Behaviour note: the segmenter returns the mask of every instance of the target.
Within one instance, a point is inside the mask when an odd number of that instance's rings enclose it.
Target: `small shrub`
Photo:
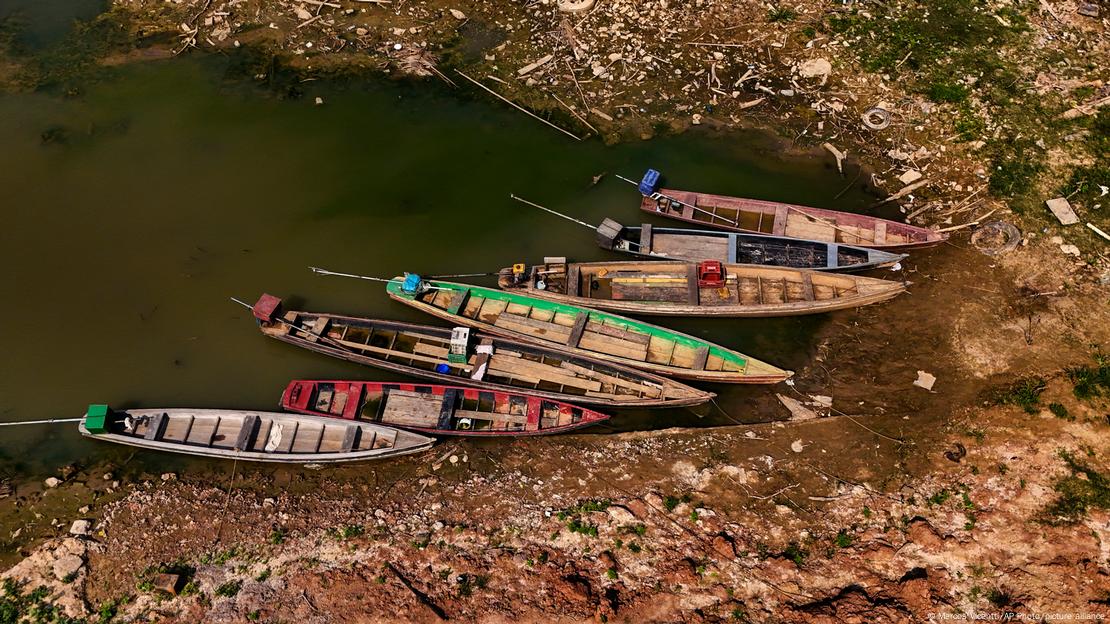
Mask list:
[[[784,23],[794,21],[798,15],[794,9],[787,7],[777,7],[770,10],[767,17],[768,21],[773,23],[782,22]]]
[[[1110,392],[1110,357],[1100,355],[1096,355],[1096,362],[1095,366],[1084,365],[1065,369],[1065,374],[1073,385],[1073,395],[1080,400],[1088,400],[1101,396],[1105,393]]]
[[[263,582],[267,580],[272,574],[271,568],[266,568],[258,574],[254,579],[258,582]]]
[[[1067,451],[1061,451],[1060,456],[1072,473],[1058,480],[1054,487],[1057,493],[1057,499],[1046,508],[1042,518],[1045,523],[1056,525],[1076,523],[1085,516],[1091,507],[1110,509],[1110,479]]]
[[[1046,381],[1040,377],[1030,377],[1018,381],[1004,388],[994,391],[992,398],[992,402],[997,405],[1009,404],[1020,407],[1027,413],[1031,414],[1035,413],[1040,400],[1040,396],[1046,388]]]
[[[798,544],[791,542],[783,553],[784,556],[794,562],[796,566],[801,567],[810,553]]]
[[[281,544],[284,542],[287,535],[287,530],[283,528],[279,527],[273,529],[269,537],[270,544],[277,545]]]
[[[1057,402],[1053,402],[1048,405],[1048,408],[1051,413],[1058,418],[1068,421],[1074,421],[1075,417],[1070,414],[1065,406]]]
[[[927,499],[927,502],[931,505],[941,505],[949,499],[951,493],[946,489],[942,489]]]
[[[835,544],[840,548],[848,548],[852,543],[852,537],[842,528],[838,533],[835,539]]]
[[[617,571],[613,568],[609,568],[606,572],[606,576],[611,580],[615,580],[619,577]]]
[[[927,92],[928,97],[932,100],[939,103],[958,103],[967,100],[968,96],[968,89],[962,85],[946,82],[936,82],[931,84]]]
[[[234,580],[223,583],[215,591],[215,595],[223,597],[233,597],[240,591],[242,583],[238,580]]]

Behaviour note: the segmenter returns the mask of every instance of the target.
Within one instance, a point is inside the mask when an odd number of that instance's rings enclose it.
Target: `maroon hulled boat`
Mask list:
[[[584,427],[608,420],[611,416],[563,402],[520,393],[504,392],[452,386],[381,382],[295,380],[290,383],[282,394],[281,407],[287,410],[311,415],[338,418],[390,426],[437,435],[468,436],[524,436],[554,434]]]
[[[703,226],[738,232],[745,232],[858,246],[893,251],[905,251],[935,246],[947,239],[946,234],[930,229],[871,216],[783,203],[662,188],[657,188],[659,173],[650,169],[638,186],[643,197],[640,209],[649,213]]]

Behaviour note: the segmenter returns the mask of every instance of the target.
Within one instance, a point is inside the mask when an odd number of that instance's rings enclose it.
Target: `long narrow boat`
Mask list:
[[[282,394],[281,403],[283,409],[312,415],[370,422],[437,435],[481,436],[528,436],[560,433],[596,424],[609,419],[608,415],[562,402],[522,393],[490,391],[454,386],[352,381],[317,381],[297,380],[290,383]]]
[[[793,373],[693,336],[635,320],[567,303],[557,303],[534,297],[470,285],[439,281],[425,281],[415,274],[409,274],[404,278],[395,278],[386,285],[391,298],[441,318],[502,336],[529,341],[553,349],[586,357],[602,359],[677,377],[725,383],[777,383],[790,377]]]
[[[210,409],[139,409],[116,411],[105,405],[90,405],[78,429],[86,437],[154,450],[217,458],[264,462],[295,463],[338,463],[397,456],[425,450],[435,442],[433,438],[372,423],[339,421],[335,419],[298,414]]]
[[[906,283],[851,275],[832,274],[801,269],[731,264],[709,261],[700,263],[660,261],[570,263],[558,257],[552,262],[527,268],[520,265],[500,271],[499,286],[504,289],[559,303],[645,315],[740,317],[768,317],[812,314],[867,305],[888,300],[906,291]]]
[[[716,395],[661,376],[593,358],[572,355],[526,342],[472,333],[466,328],[445,328],[345,316],[297,311],[281,312],[281,299],[264,294],[252,308],[264,335],[339,359],[438,381],[450,385],[461,383],[483,389],[510,393],[522,392],[545,399],[620,408],[657,408],[691,406],[707,402]]]
[[[938,245],[947,239],[947,235],[930,229],[870,216],[776,202],[708,194],[656,187],[658,172],[649,171],[639,186],[642,196],[641,209],[649,213],[695,224],[730,231],[759,233],[883,249],[888,251],[918,249]]]
[[[626,227],[612,219],[605,219],[597,229],[597,242],[602,248],[648,258],[691,261],[715,260],[727,264],[749,264],[843,272],[862,271],[891,266],[905,258],[906,254],[896,254],[880,250],[824,241],[808,240],[771,235],[679,228],[661,228],[645,223],[638,227]]]

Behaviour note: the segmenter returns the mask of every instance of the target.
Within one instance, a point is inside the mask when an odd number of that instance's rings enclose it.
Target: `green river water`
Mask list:
[[[858,211],[872,199],[857,188],[832,201],[847,182],[820,159],[783,159],[771,139],[756,133],[695,132],[614,146],[595,140],[576,142],[481,94],[454,94],[438,84],[371,81],[356,86],[306,82],[302,99],[282,99],[254,85],[225,79],[226,60],[198,56],[118,67],[71,98],[50,93],[0,94],[0,188],[3,194],[0,262],[7,299],[0,329],[0,421],[79,417],[89,402],[106,402],[115,407],[174,406],[272,409],[290,378],[394,378],[390,374],[322,357],[260,336],[248,311],[228,301],[233,295],[251,302],[264,290],[310,309],[438,323],[388,299],[380,284],[312,275],[310,265],[385,277],[407,270],[428,273],[480,272],[556,254],[583,260],[618,259],[597,248],[591,231],[509,200],[513,192],[594,224],[609,215],[629,225],[641,222],[636,189],[609,176],[593,187],[591,177],[604,171],[636,178],[649,166],[660,169],[674,186]],[[660,320],[663,324],[712,339],[785,368],[801,368],[813,354],[812,337],[826,317],[769,320]],[[43,475],[66,463],[129,457],[132,451],[82,439],[72,424],[0,428],[0,465],[7,474]],[[732,424],[715,409],[622,413],[596,435],[618,430]],[[718,387],[721,408],[745,423],[769,419],[773,389],[757,387]],[[184,460],[140,452],[135,460],[155,470]],[[34,30],[37,45],[57,37],[57,25]]]

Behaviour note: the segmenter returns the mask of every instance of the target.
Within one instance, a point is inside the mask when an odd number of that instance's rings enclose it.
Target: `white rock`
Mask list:
[[[77,536],[83,536],[88,535],[92,524],[90,520],[82,519],[78,519],[73,522],[69,530],[70,534]]]
[[[68,578],[76,575],[84,566],[84,561],[80,556],[73,554],[68,554],[60,557],[53,562],[52,569],[54,575],[60,581],[64,581]]]
[[[936,378],[935,376],[924,371],[919,370],[917,373],[917,378],[913,383],[913,385],[927,390],[931,390],[935,384]]]
[[[59,486],[62,482],[61,480],[55,477],[48,477],[44,482],[45,486],[49,488],[54,488]]]
[[[827,59],[821,58],[806,60],[798,66],[799,75],[805,78],[827,77],[831,72],[831,64]]]
[[[700,125],[702,120],[702,116],[699,114],[695,114],[692,116],[691,123],[694,125]]]
[[[799,439],[792,442],[790,447],[793,452],[799,453],[804,450],[804,446],[801,439]]]
[[[301,6],[295,6],[294,10],[299,20],[307,20],[313,17],[312,13],[307,10]]]
[[[325,100],[321,97],[317,96],[314,101],[316,106],[323,105]]]
[[[465,20],[467,17],[463,12],[457,9],[451,8],[449,11],[451,15],[455,18],[459,20]]]
[[[1060,245],[1060,249],[1063,253],[1074,256],[1082,256],[1081,252],[1078,247],[1072,244],[1064,244]]]
[[[160,479],[164,482],[175,480],[178,476],[174,473],[164,473],[160,475]]]
[[[910,184],[922,178],[923,174],[919,171],[911,169],[899,176],[899,180],[904,184]]]
[[[453,464],[457,464],[460,458],[456,455],[451,455],[449,458],[450,463]]]

